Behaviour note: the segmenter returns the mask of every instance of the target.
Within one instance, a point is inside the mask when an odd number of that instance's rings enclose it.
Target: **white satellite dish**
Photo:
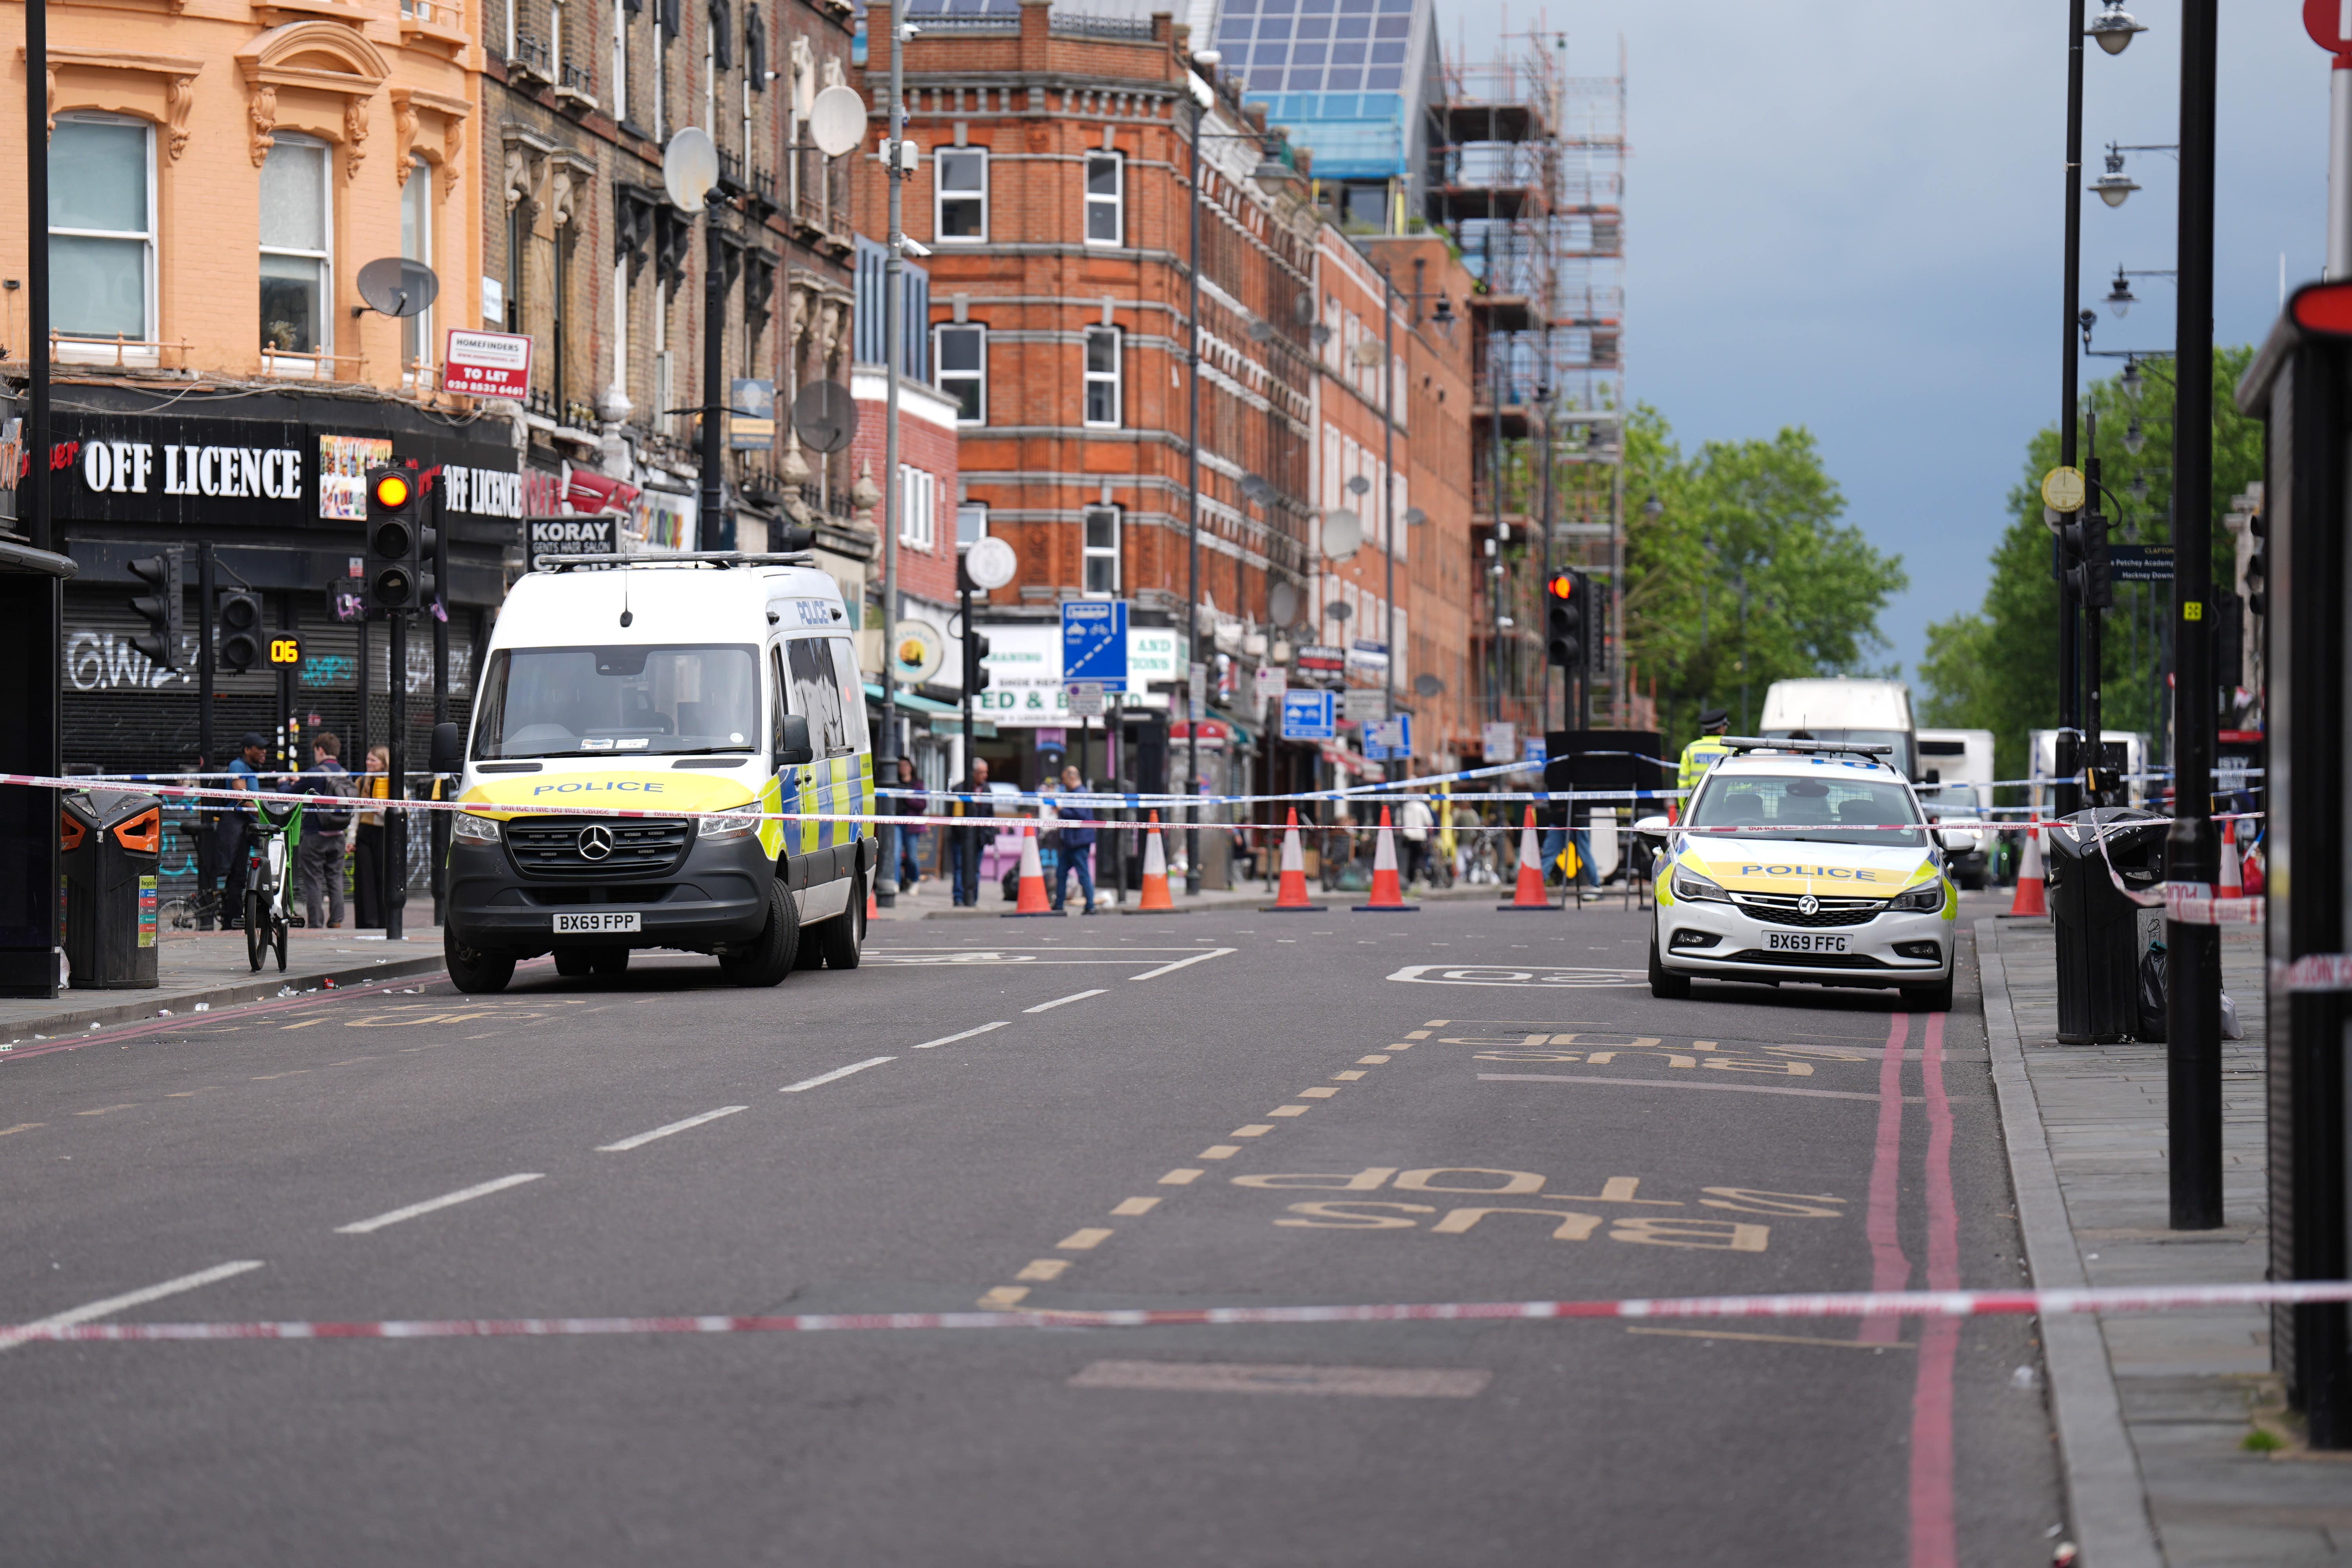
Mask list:
[[[716,146],[708,133],[695,126],[680,128],[670,139],[664,153],[663,175],[667,193],[675,207],[690,214],[700,213],[705,207],[709,192],[718,184],[719,165]]]
[[[1268,592],[1268,616],[1277,627],[1288,627],[1296,622],[1300,607],[1299,595],[1295,585],[1286,581],[1276,581]]]
[[[894,679],[902,686],[919,685],[931,679],[945,664],[948,642],[940,628],[922,619],[898,620],[894,630],[892,670]]]
[[[1323,554],[1331,559],[1343,559],[1356,553],[1363,542],[1363,529],[1360,518],[1352,510],[1339,508],[1326,514],[1322,522],[1321,537]]]
[[[1001,538],[987,536],[974,542],[962,556],[965,573],[978,589],[992,591],[1011,584],[1017,572],[1017,555],[1010,544]]]
[[[867,104],[856,89],[845,85],[835,85],[815,95],[808,118],[810,138],[821,153],[829,158],[838,156],[856,149],[864,140],[867,122]]]

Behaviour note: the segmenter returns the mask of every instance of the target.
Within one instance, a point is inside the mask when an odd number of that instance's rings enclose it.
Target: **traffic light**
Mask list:
[[[2085,510],[2065,527],[2074,561],[2068,567],[2069,579],[2085,608],[2107,609],[2115,604],[2108,521],[2099,512]]]
[[[262,659],[261,605],[258,597],[249,591],[233,590],[221,595],[216,616],[219,631],[217,648],[220,664],[234,674],[247,671]]]
[[[962,689],[968,695],[975,695],[989,689],[992,673],[985,662],[991,649],[991,638],[967,626],[962,640],[964,658]]]
[[[438,554],[438,531],[427,522],[425,505],[413,470],[398,468],[379,468],[367,470],[367,520],[364,595],[369,609],[394,612],[415,612],[426,608],[436,595],[434,563]]]
[[[1589,586],[1577,573],[1563,571],[1556,573],[1546,581],[1546,644],[1548,663],[1558,667],[1580,668],[1584,661],[1586,612]]]
[[[150,590],[131,600],[131,609],[147,622],[149,632],[131,638],[131,646],[162,669],[179,669],[179,652],[184,631],[183,557],[177,549],[169,549],[160,554],[129,561],[127,569]]]

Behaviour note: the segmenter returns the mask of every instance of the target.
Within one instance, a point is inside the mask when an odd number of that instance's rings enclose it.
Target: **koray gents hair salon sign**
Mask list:
[[[481,437],[456,429],[428,436],[352,435],[299,422],[59,412],[49,458],[55,514],[65,520],[191,527],[349,527],[364,517],[361,476],[368,464],[414,458],[425,468],[439,466],[448,479],[448,509],[458,515],[520,519],[523,502],[515,451],[489,426]]]

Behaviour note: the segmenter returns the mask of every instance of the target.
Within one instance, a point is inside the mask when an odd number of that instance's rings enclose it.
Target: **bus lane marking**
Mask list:
[[[1570,1083],[1728,1091],[1869,1101],[1877,1101],[1880,1096],[1869,1092],[1788,1088],[1774,1086],[1655,1079],[1616,1078],[1591,1075],[1481,1073],[1476,1076],[1482,1081]],[[1917,1097],[1909,1097],[1906,1102],[1917,1103]]]

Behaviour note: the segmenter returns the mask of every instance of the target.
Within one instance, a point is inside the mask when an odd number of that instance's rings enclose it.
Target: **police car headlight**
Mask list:
[[[1706,900],[1730,902],[1727,891],[1711,879],[1679,864],[1675,870],[1671,886],[1674,898],[1678,901]]]
[[[1940,912],[1945,903],[1945,889],[1940,880],[1901,893],[1890,901],[1889,910],[1895,912]]]
[[[715,842],[739,839],[757,832],[761,825],[759,816],[754,815],[704,817],[700,820],[698,836],[703,842]]]
[[[501,829],[498,821],[462,811],[454,816],[451,836],[458,841],[484,845],[496,845],[501,841]]]

